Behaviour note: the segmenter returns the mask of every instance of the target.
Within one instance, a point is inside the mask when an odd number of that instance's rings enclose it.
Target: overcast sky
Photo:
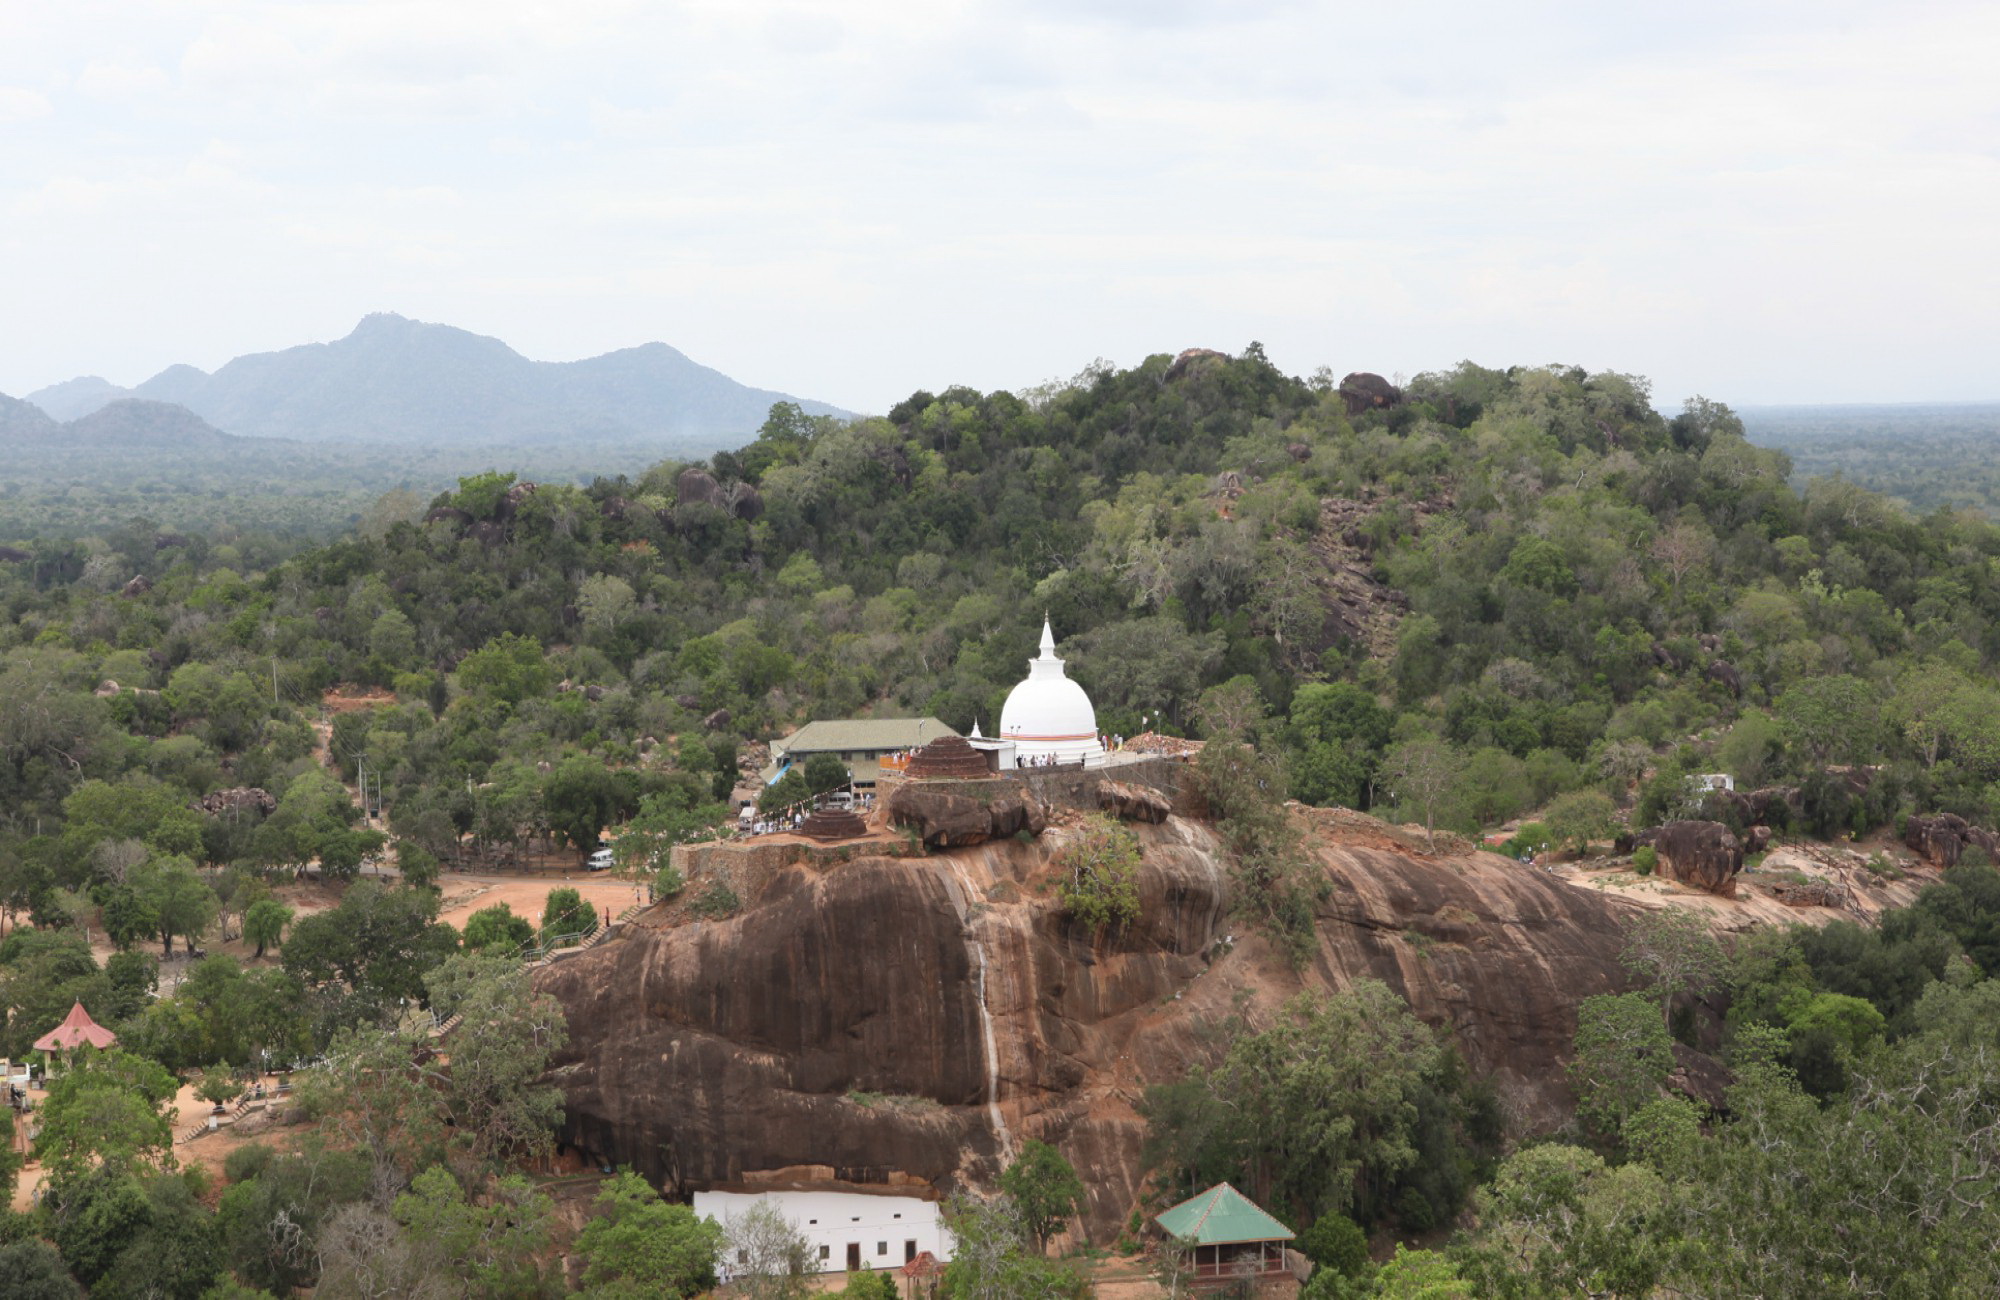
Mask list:
[[[1413,372],[1454,364],[1574,363],[1650,375],[1663,410],[1695,392],[1736,403],[2000,398],[2000,4],[1688,1],[1672,5],[1116,0],[632,3],[424,0],[276,3],[0,0],[0,392],[17,394],[84,372],[131,384],[176,361],[212,368],[236,354],[343,336],[365,312],[385,309],[499,336],[531,357],[561,361],[658,338],[742,380],[877,412],[918,387],[1020,388],[1108,359],[1260,341],[1286,370]]]

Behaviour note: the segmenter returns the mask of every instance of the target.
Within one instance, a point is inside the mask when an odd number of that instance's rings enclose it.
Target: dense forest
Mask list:
[[[1797,480],[1839,476],[1888,497],[1912,511],[1971,510],[1993,517],[2000,511],[2000,406],[1985,404],[1757,408],[1744,413],[1750,436],[1759,444],[1783,450],[1793,458]]]
[[[276,1215],[399,1241],[441,1294],[540,1294],[557,1284],[533,1263],[550,1211],[507,1172],[547,1146],[550,1093],[533,1082],[562,1029],[505,959],[536,936],[532,917],[455,930],[436,921],[439,864],[554,842],[584,853],[612,825],[634,873],[725,817],[743,753],[813,717],[933,712],[960,729],[993,724],[1048,615],[1105,731],[1202,734],[1253,748],[1279,793],[1469,832],[1536,814],[1581,843],[1685,813],[1691,773],[1730,772],[1741,787],[1785,786],[1779,831],[1826,836],[1872,831],[1916,811],[2000,822],[2000,527],[1973,513],[1911,513],[1847,478],[1795,480],[1788,457],[1751,444],[1728,407],[1699,398],[1662,417],[1641,378],[1555,367],[1426,373],[1400,391],[1283,375],[1255,347],[1099,368],[1036,393],[917,392],[879,419],[811,417],[783,403],[744,448],[575,483],[483,472],[427,499],[405,488],[338,500],[356,523],[324,546],[280,539],[273,524],[139,514],[90,531],[62,514],[6,516],[19,541],[0,566],[0,910],[28,921],[0,944],[6,1049],[16,1056],[78,999],[126,1045],[83,1071],[55,1111],[50,1201],[6,1222],[0,1262],[107,1293],[198,1295],[224,1271],[279,1294],[326,1274],[333,1294],[366,1293],[333,1233],[311,1257],[272,1246]],[[1865,1275],[1877,1295],[1980,1291],[1993,1266],[1992,1135],[1967,1102],[2000,1084],[1990,1015],[1996,877],[1973,862],[1893,925],[1707,951],[1584,1024],[1647,1071],[1670,1057],[1676,998],[1730,991],[1738,1093],[1726,1125],[1648,1099],[1664,1078],[1588,1080],[1574,1144],[1498,1156],[1476,1089],[1427,1047],[1390,1109],[1485,1152],[1433,1188],[1406,1174],[1417,1134],[1355,1158],[1367,1197],[1301,1175],[1282,1207],[1300,1223],[1344,1217],[1413,1236],[1488,1198],[1459,1254],[1329,1270],[1318,1294],[1413,1294],[1429,1269],[1431,1294],[1648,1294],[1677,1280],[1699,1292],[1741,1258],[1762,1260],[1757,1294],[1809,1295]],[[325,1144],[232,1173],[219,1216],[162,1159],[160,1104],[182,1078],[272,1057],[340,1063],[315,1105]],[[603,1294],[686,1294],[639,1269],[645,1231],[693,1232],[646,1188],[618,1184],[597,1242]],[[515,1026],[408,1092],[380,1062],[410,1058],[410,1006]],[[355,883],[336,908],[293,922],[270,888],[303,868],[351,879],[393,834],[401,881]],[[218,922],[283,950],[277,962],[206,958],[164,999],[149,944],[186,948]],[[1193,1171],[1240,1169],[1269,1137],[1193,1123],[1184,1141],[1163,1121],[1161,1158]],[[1837,1203],[1859,1237],[1784,1242],[1734,1218],[1722,1190],[1796,1199],[1757,1218],[1815,1221]],[[1846,1144],[1858,1132],[1925,1177],[1864,1208]],[[1923,1213],[1932,1273],[1904,1259],[1874,1212]],[[441,1263],[412,1244],[448,1230],[494,1245],[477,1266]],[[346,787],[364,767],[379,780],[388,835],[363,822]],[[1270,831],[1222,800],[1239,853],[1273,852]],[[320,738],[324,692],[375,687],[382,706],[336,713]],[[1927,1177],[1946,1147],[1974,1152],[1965,1184]],[[1304,1007],[1292,1036],[1322,1033],[1340,1014]],[[1200,1114],[1187,1097],[1159,1096],[1156,1114]],[[93,931],[120,949],[100,964]]]

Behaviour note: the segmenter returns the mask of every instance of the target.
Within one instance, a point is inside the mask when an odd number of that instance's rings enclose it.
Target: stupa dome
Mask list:
[[[1082,686],[1066,677],[1063,661],[1056,657],[1052,628],[1045,618],[1039,657],[1030,662],[1028,677],[1013,688],[1004,705],[1001,716],[999,739],[1013,742],[1017,756],[1024,761],[1050,755],[1060,762],[1101,762],[1103,753],[1097,730],[1094,707]]]

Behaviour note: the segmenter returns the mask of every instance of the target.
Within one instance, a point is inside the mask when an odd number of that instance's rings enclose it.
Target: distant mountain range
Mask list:
[[[77,417],[59,422],[36,404],[0,395],[0,443],[24,450],[45,449],[66,453],[93,448],[153,449],[172,450],[191,448],[246,447],[261,441],[233,436],[219,431],[185,407],[165,402],[126,397],[114,399]]]
[[[235,435],[308,441],[357,440],[420,445],[597,442],[656,439],[710,450],[748,440],[778,401],[796,402],[807,414],[849,414],[827,404],[745,386],[658,341],[566,364],[531,361],[495,339],[386,313],[367,316],[345,339],[238,357],[210,374],[188,365],[174,365],[132,389],[92,376],[73,379],[28,394],[27,402],[54,421],[72,422],[118,410],[108,430],[68,426],[80,435],[114,431],[119,438]],[[38,436],[17,401],[0,398],[0,436]],[[193,423],[165,413],[175,406],[200,418]]]

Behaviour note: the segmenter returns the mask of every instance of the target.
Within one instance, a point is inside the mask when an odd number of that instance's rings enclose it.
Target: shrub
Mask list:
[[[1356,1276],[1369,1262],[1366,1234],[1353,1220],[1339,1213],[1328,1213],[1319,1217],[1298,1239],[1297,1248],[1320,1267],[1343,1276]]]
[[[1130,830],[1105,816],[1088,817],[1080,838],[1057,853],[1053,864],[1065,873],[1058,890],[1064,908],[1075,920],[1093,931],[1122,927],[1138,919],[1140,908],[1137,880],[1141,852],[1137,838]]]
[[[722,919],[733,915],[740,907],[740,899],[725,882],[718,880],[711,882],[690,904],[690,909],[695,915],[707,919]]]
[[[258,1177],[270,1163],[276,1154],[273,1148],[263,1143],[252,1143],[232,1151],[225,1157],[223,1168],[226,1179],[232,1184],[246,1181]]]
[[[1636,848],[1632,857],[1632,866],[1636,873],[1642,876],[1651,876],[1657,865],[1657,852],[1651,845]]]

